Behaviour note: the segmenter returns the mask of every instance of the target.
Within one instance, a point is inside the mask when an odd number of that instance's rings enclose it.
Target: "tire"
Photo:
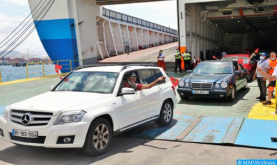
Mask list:
[[[189,100],[189,97],[180,96],[181,99],[184,100]]]
[[[111,143],[112,139],[112,129],[110,124],[106,119],[102,118],[99,118],[92,122],[92,123],[88,131],[85,143],[83,149],[83,151],[87,154],[95,156],[98,155],[104,154],[108,149]]]
[[[172,103],[168,100],[166,100],[163,104],[161,108],[160,114],[160,118],[156,121],[156,125],[157,124],[160,126],[165,126],[169,125],[172,121],[173,117],[173,107]]]
[[[236,89],[235,85],[232,89],[231,95],[226,99],[229,101],[234,101],[236,94]]]

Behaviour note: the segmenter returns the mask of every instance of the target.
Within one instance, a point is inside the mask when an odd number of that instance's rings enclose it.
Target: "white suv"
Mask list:
[[[165,126],[171,123],[173,115],[173,111],[176,106],[176,98],[175,89],[168,76],[165,81],[157,84],[149,89],[139,90],[135,90],[131,88],[123,88],[123,84],[126,80],[126,75],[131,72],[137,74],[137,83],[145,84],[149,84],[161,76],[166,76],[166,74],[161,68],[145,66],[132,66],[112,66],[90,67],[76,70],[68,75],[48,92],[11,105],[6,108],[0,120],[0,138],[13,143],[32,146],[38,146],[50,148],[83,148],[85,152],[91,155],[98,155],[104,153],[108,148],[111,143],[113,134],[122,132],[148,122],[155,121],[158,125]]]

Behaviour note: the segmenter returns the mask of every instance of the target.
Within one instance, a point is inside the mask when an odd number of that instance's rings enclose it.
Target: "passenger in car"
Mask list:
[[[135,72],[129,72],[131,73],[127,73],[127,81],[126,79],[123,83],[123,88],[132,88],[136,90],[140,90],[147,89],[151,88],[159,82],[165,81],[166,77],[162,76],[157,79],[151,83],[149,84],[144,84],[136,83],[136,80],[137,76]]]

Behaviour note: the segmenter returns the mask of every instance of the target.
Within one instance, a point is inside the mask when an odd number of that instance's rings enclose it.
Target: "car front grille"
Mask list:
[[[29,126],[40,126],[47,125],[51,119],[51,118],[53,115],[53,113],[43,112],[26,111],[18,110],[12,110],[11,113],[11,121],[22,125]]]
[[[194,89],[212,89],[213,85],[213,83],[191,83],[191,88]]]

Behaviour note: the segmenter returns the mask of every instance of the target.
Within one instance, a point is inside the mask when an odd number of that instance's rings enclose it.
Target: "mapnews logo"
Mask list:
[[[237,165],[277,165],[277,159],[238,159],[237,161]]]

